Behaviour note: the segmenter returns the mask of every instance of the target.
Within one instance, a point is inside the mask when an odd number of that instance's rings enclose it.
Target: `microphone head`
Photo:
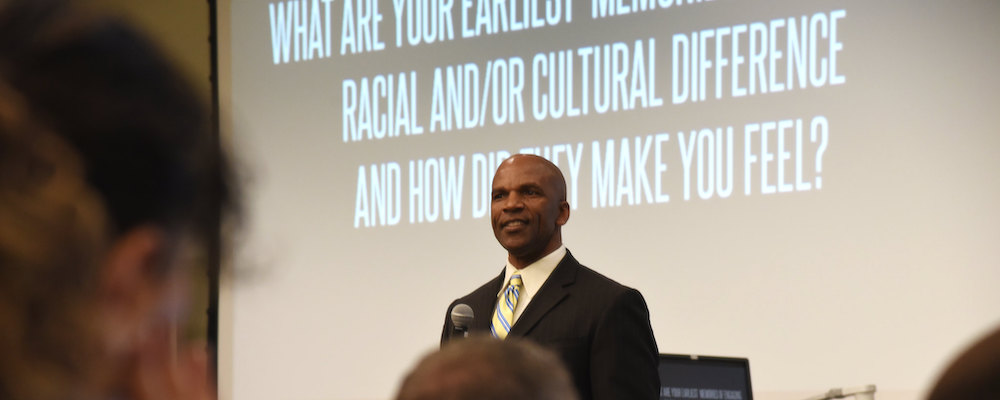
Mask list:
[[[471,307],[465,304],[458,304],[451,310],[451,319],[456,329],[463,331],[467,331],[469,327],[474,322],[474,313]]]

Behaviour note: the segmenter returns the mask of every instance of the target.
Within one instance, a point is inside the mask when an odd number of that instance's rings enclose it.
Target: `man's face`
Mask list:
[[[526,266],[559,247],[561,243],[560,227],[569,219],[569,206],[565,199],[564,189],[560,190],[558,169],[540,157],[519,155],[504,161],[498,169],[493,182],[491,216],[494,233],[499,242],[509,253],[511,263],[518,268]]]

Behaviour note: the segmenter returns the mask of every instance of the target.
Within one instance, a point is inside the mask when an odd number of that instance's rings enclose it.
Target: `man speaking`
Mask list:
[[[510,336],[525,337],[553,350],[562,358],[570,372],[581,399],[610,400],[658,400],[659,388],[657,347],[651,330],[648,311],[642,295],[580,264],[562,244],[561,228],[569,219],[570,207],[566,199],[566,182],[559,168],[542,157],[520,154],[504,160],[496,171],[491,194],[491,221],[495,237],[508,252],[506,267],[499,276],[449,306],[442,335],[442,344],[454,337],[457,330],[451,319],[452,310],[461,303],[470,306],[475,317],[467,328],[472,333],[488,333],[500,339]]]

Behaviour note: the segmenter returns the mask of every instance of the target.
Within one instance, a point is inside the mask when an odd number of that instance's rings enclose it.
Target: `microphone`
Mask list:
[[[451,318],[455,331],[463,333],[463,337],[467,337],[469,329],[474,320],[474,313],[471,307],[465,304],[458,304],[451,310]]]

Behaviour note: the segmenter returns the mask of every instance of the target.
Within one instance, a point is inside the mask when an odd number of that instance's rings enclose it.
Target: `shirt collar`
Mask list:
[[[508,261],[505,268],[505,272],[503,284],[497,295],[499,296],[506,288],[512,275],[520,274],[526,293],[534,294],[538,291],[555,268],[568,252],[565,246],[561,245],[560,247],[533,263],[518,270]]]

